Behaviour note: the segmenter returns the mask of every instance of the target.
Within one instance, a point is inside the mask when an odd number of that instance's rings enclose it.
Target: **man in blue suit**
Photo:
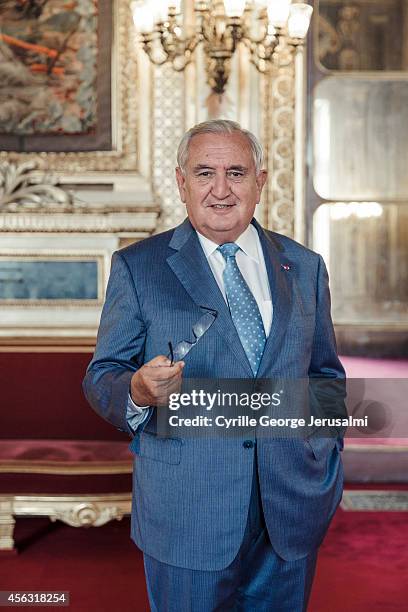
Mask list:
[[[94,356],[83,383],[89,403],[102,417],[133,436],[131,447],[135,454],[131,537],[143,552],[150,605],[154,612],[209,612],[216,610],[299,612],[306,609],[316,563],[317,551],[342,494],[341,438],[311,436],[307,440],[290,437],[271,438],[234,436],[219,438],[157,435],[157,413],[170,393],[177,391],[185,379],[273,379],[344,379],[344,371],[338,359],[331,319],[327,272],[321,257],[287,237],[265,230],[252,218],[267,176],[262,167],[262,150],[256,138],[233,121],[219,120],[202,123],[188,131],[179,145],[176,175],[181,199],[186,206],[188,218],[178,227],[115,252]],[[169,341],[176,346],[186,339],[192,348],[180,361],[169,360]],[[196,342],[192,331],[208,312],[217,314],[211,325]]]

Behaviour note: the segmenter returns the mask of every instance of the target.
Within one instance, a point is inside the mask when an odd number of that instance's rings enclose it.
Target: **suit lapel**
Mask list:
[[[290,265],[282,253],[280,245],[271,238],[255,220],[252,221],[258,232],[263,251],[268,277],[273,307],[273,314],[272,323],[269,335],[266,341],[264,352],[261,361],[258,372],[257,378],[268,377],[277,359],[281,343],[285,334],[293,303],[292,300],[292,282]]]
[[[177,251],[167,258],[167,263],[192,299],[200,307],[209,308],[217,311],[218,315],[213,327],[224,339],[230,347],[236,358],[247,372],[247,376],[253,376],[250,365],[231,317],[230,312],[211,270],[196,233],[187,218],[183,224],[177,227],[169,244],[169,246]]]

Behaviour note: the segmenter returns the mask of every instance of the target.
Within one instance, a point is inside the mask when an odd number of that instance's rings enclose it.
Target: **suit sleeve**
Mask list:
[[[345,378],[345,371],[338,357],[336,342],[331,315],[331,304],[328,274],[323,258],[319,254],[317,277],[316,300],[316,320],[311,360],[309,368],[309,377]]]
[[[325,418],[343,418],[347,416],[347,410],[345,404],[346,388],[345,371],[338,357],[335,335],[330,311],[331,305],[328,274],[325,264],[321,256],[319,256],[317,279],[316,304],[316,320],[311,359],[309,370],[309,391],[310,409],[317,416]],[[344,435],[344,428],[336,428],[336,434]]]
[[[92,408],[101,416],[119,429],[133,435],[134,431],[127,420],[128,397],[131,379],[134,373],[143,363],[146,330],[137,293],[127,264],[121,253],[117,252],[113,255],[105,302],[102,312],[95,352],[83,382],[84,393]]]

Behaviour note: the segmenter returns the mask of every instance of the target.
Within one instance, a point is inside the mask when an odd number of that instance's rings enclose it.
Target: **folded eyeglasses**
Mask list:
[[[195,339],[193,342],[185,340],[179,342],[173,347],[171,341],[168,342],[169,349],[169,353],[168,357],[171,361],[171,366],[175,362],[182,360],[197,343],[202,336],[206,333],[216,319],[218,312],[214,310],[207,310],[207,312],[192,326],[192,333]]]

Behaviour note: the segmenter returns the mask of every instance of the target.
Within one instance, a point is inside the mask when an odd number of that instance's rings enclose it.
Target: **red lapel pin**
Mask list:
[[[285,271],[289,271],[290,270],[290,266],[287,264],[281,264],[281,266]]]

